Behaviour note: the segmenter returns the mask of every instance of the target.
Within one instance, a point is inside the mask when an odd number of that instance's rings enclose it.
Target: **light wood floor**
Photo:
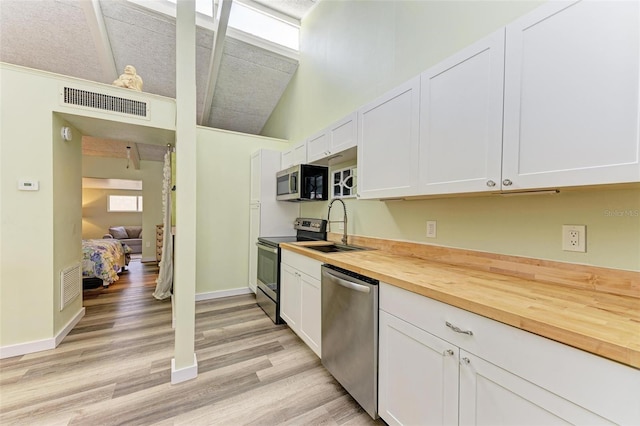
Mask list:
[[[196,303],[196,346],[199,374],[196,379],[176,385],[170,385],[170,361],[173,356],[174,335],[171,326],[170,302],[157,301],[152,297],[157,271],[156,265],[132,262],[119,281],[107,289],[86,290],[83,296],[87,314],[56,349],[7,359],[0,361],[0,424],[51,425],[172,424],[205,425],[355,425],[384,424],[381,420],[374,422],[326,371],[316,356],[285,326],[275,326],[255,303],[253,294]]]

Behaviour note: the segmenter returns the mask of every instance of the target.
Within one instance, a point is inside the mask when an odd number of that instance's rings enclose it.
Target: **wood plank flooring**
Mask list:
[[[157,271],[156,265],[132,262],[127,272],[110,289],[84,290],[85,316],[56,349],[7,359],[0,361],[0,424],[49,425],[330,425],[385,425],[381,420],[373,421],[322,366],[315,354],[287,327],[274,325],[256,304],[253,294],[196,303],[196,351],[200,373],[196,379],[176,385],[170,385],[170,361],[173,356],[174,335],[171,325],[171,306],[169,301],[157,301],[152,297]]]

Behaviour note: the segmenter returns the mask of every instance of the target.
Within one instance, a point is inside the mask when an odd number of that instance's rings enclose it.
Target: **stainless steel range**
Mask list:
[[[294,228],[296,232],[296,236],[259,237],[257,242],[258,252],[257,278],[256,301],[275,324],[285,323],[280,317],[280,266],[281,254],[280,243],[303,241],[325,241],[327,234],[326,230],[327,224],[326,220],[311,218],[297,218],[294,222]]]

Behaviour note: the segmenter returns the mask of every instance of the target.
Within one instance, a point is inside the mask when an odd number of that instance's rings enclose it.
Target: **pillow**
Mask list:
[[[140,226],[126,226],[124,227],[128,235],[128,238],[138,238],[142,237],[140,235],[142,227]]]
[[[120,226],[118,227],[111,227],[109,228],[109,232],[114,238],[119,239],[127,239],[128,235],[124,227]]]

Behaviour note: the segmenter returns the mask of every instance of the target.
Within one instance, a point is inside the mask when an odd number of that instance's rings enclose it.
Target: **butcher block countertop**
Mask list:
[[[285,249],[349,270],[495,320],[622,363],[640,369],[640,298],[629,295],[611,294],[596,290],[549,283],[404,255],[394,253],[384,250],[372,250],[326,253],[304,248],[321,242],[301,242],[280,245]],[[634,272],[626,273],[631,293],[635,293],[639,284]]]

